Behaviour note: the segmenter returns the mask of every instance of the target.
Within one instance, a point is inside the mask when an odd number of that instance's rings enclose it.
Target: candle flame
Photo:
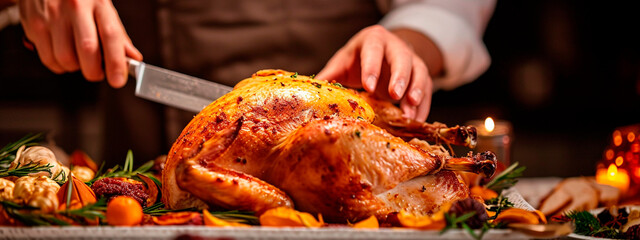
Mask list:
[[[612,177],[615,176],[618,172],[618,171],[617,167],[613,164],[612,164],[608,167],[607,174],[608,175]]]
[[[601,168],[597,169],[596,174],[596,181],[601,184],[605,184],[613,186],[621,190],[621,193],[624,195],[628,191],[630,182],[630,176],[624,168],[620,168],[616,167],[614,163],[612,163],[606,168]]]
[[[494,130],[495,126],[495,124],[492,118],[491,117],[487,117],[485,120],[484,124],[485,128],[488,132],[492,132]]]

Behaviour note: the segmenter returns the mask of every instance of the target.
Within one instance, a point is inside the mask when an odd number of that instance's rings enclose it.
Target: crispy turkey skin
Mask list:
[[[464,127],[449,128],[442,124],[417,123],[397,116],[393,105],[381,103],[369,96],[324,80],[319,80],[280,70],[263,70],[237,84],[233,91],[213,102],[199,113],[185,128],[170,150],[162,177],[163,187],[163,201],[168,208],[176,209],[190,207],[236,209],[260,212],[279,206],[290,206],[302,211],[323,214],[327,220],[335,222],[356,221],[373,215],[383,220],[388,214],[402,209],[420,215],[432,213],[445,203],[468,197],[470,192],[455,173],[442,169],[467,169],[492,174],[495,167],[495,156],[481,155],[455,159],[445,155],[432,153],[404,140],[413,137],[449,143],[468,145],[475,145],[475,129]],[[455,166],[446,165],[455,161]]]

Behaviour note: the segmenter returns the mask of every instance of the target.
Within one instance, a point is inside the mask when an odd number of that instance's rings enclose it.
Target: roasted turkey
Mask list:
[[[409,139],[417,138],[441,144],[475,145],[476,133],[474,127],[448,127],[443,124],[428,124],[401,118],[401,110],[392,104],[324,80],[319,80],[280,70],[263,70],[237,84],[233,91],[213,102],[198,114],[185,128],[170,150],[163,173],[163,201],[168,208],[177,209],[191,207],[205,208],[249,210],[259,213],[278,206],[290,206],[302,211],[322,214],[325,220],[336,222],[355,221],[374,215],[383,221],[390,213],[404,210],[417,215],[431,214],[445,203],[469,197],[469,190],[452,170],[462,170],[492,175],[495,169],[495,156],[489,152],[458,158],[450,157],[446,151],[431,150],[426,142]]]

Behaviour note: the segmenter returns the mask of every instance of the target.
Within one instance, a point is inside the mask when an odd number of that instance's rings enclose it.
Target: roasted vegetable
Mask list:
[[[59,203],[56,194],[60,187],[58,183],[45,176],[25,176],[15,180],[14,197],[14,201],[20,204],[38,208],[43,212],[52,212],[58,209]]]

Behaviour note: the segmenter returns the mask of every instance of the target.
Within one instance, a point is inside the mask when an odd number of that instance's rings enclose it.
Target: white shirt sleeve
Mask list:
[[[472,81],[487,70],[490,64],[490,57],[482,40],[482,36],[495,6],[495,0],[392,0],[390,10],[381,21],[381,25],[390,30],[400,28],[408,28],[422,33],[433,41],[441,51],[444,59],[444,76],[434,80],[434,91],[440,89],[449,90]]]

